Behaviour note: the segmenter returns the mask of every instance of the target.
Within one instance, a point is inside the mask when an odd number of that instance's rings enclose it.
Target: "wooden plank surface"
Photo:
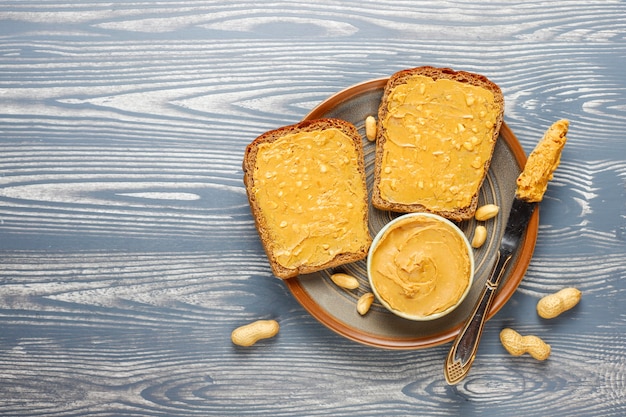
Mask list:
[[[431,2],[248,2],[244,1],[80,2],[6,1],[0,9],[0,411],[1,415],[406,416],[486,415],[619,416],[626,414],[626,103],[626,5],[620,1],[489,2],[467,1]],[[271,273],[254,228],[242,181],[241,162],[245,145],[264,131],[296,122],[326,97],[354,84],[425,63],[483,73],[501,86],[506,99],[506,121],[528,152],[551,122],[566,117],[572,122],[563,159],[542,205],[536,251],[524,280],[510,302],[489,322],[471,375],[457,387],[446,386],[442,370],[448,345],[417,351],[388,351],[363,346],[336,335],[309,316]],[[509,356],[499,344],[498,331],[507,326],[543,337],[554,349],[547,362]],[[571,285],[584,291],[580,305],[550,322],[537,317],[534,308],[540,296]],[[247,349],[232,346],[229,333],[239,325],[263,318],[276,318],[282,327],[277,337]]]

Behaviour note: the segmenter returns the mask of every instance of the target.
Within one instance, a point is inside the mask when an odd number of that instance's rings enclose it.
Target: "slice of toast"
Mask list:
[[[278,277],[284,279],[333,267],[365,258],[371,242],[368,226],[368,201],[362,138],[356,128],[348,122],[337,119],[317,119],[279,128],[262,134],[247,146],[243,162],[244,182],[255,224],[274,274]]]
[[[425,66],[396,72],[387,82],[379,109],[372,204],[379,209],[401,212],[431,212],[455,221],[462,221],[472,217],[477,207],[479,191],[489,167],[504,114],[504,99],[500,87],[482,75],[444,68]]]

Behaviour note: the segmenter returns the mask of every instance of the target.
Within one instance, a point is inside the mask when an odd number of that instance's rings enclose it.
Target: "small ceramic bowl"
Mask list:
[[[428,213],[409,213],[401,216],[386,224],[376,235],[369,250],[367,262],[367,272],[371,289],[382,305],[394,314],[410,320],[425,321],[441,318],[452,311],[463,302],[471,287],[474,276],[474,256],[470,243],[462,231],[452,222],[440,216]]]

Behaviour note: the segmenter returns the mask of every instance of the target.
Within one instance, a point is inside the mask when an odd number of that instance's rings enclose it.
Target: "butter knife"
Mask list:
[[[475,306],[469,318],[457,336],[448,355],[445,363],[444,372],[447,383],[452,385],[457,383],[463,379],[469,371],[475,358],[484,325],[489,311],[507,266],[519,244],[537,204],[516,197],[512,203],[507,224],[498,250],[496,254],[496,260],[489,277]]]
[[[488,313],[495,297],[499,285],[510,261],[521,240],[536,207],[542,199],[547,187],[548,182],[552,177],[554,170],[559,166],[562,149],[567,139],[566,135],[569,125],[568,120],[559,120],[552,125],[530,155],[522,173],[518,176],[516,195],[513,201],[503,236],[490,275],[472,312],[454,341],[444,364],[444,375],[447,383],[453,385],[463,380],[468,373],[474,361]]]

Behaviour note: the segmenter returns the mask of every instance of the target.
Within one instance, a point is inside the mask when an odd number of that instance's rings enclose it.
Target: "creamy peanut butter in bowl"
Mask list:
[[[461,304],[471,288],[474,275],[474,260],[472,248],[463,232],[452,222],[440,216],[428,213],[410,213],[396,218],[384,226],[375,237],[369,251],[367,262],[368,277],[372,291],[380,303],[391,312],[406,319],[420,321],[434,320],[448,314]]]

